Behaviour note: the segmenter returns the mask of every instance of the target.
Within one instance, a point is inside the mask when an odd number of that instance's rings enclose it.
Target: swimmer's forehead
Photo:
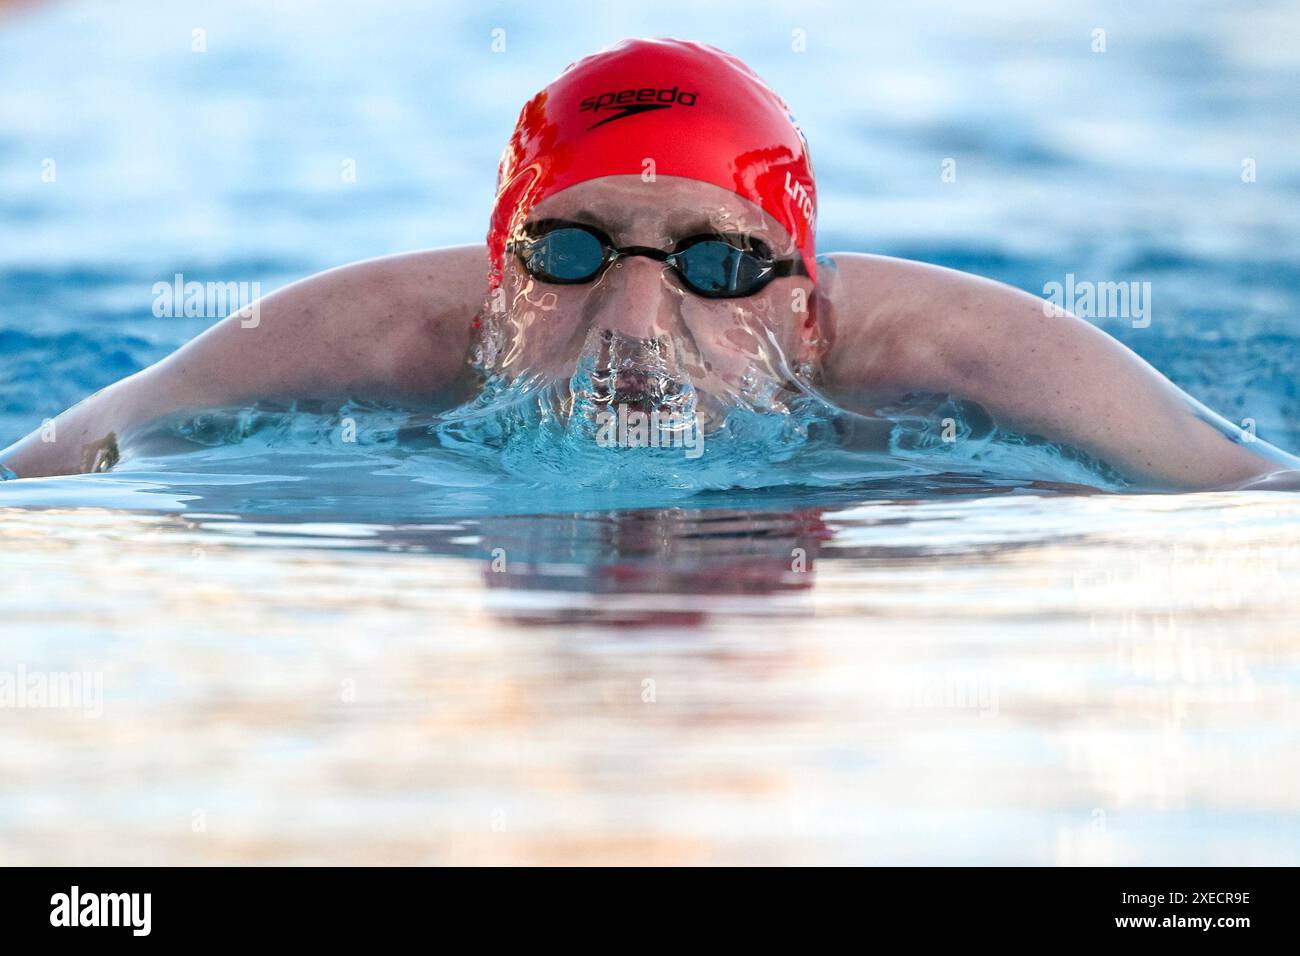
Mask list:
[[[617,241],[630,242],[647,232],[657,236],[681,237],[715,231],[740,232],[784,240],[788,238],[784,229],[757,204],[714,185],[675,177],[659,177],[658,181],[646,183],[638,176],[612,176],[576,185],[549,197],[530,210],[526,218],[529,223],[548,218],[561,218],[591,225],[604,231]]]

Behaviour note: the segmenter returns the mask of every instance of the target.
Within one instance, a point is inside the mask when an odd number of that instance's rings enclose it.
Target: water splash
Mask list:
[[[352,401],[332,409],[300,403],[282,408],[259,406],[165,419],[126,439],[117,473],[132,475],[146,469],[154,481],[173,473],[181,486],[197,474],[250,475],[320,487],[324,473],[333,476],[329,497],[340,500],[373,492],[375,482],[396,477],[447,493],[468,489],[487,496],[474,507],[544,512],[582,506],[675,504],[693,496],[788,489],[863,491],[879,496],[927,497],[981,489],[1065,485],[1104,490],[1123,490],[1125,481],[1096,460],[1067,447],[998,429],[979,406],[938,396],[914,396],[869,418],[849,413],[810,393],[796,393],[779,413],[736,406],[703,438],[703,454],[692,459],[679,447],[601,447],[590,415],[573,413],[587,369],[567,383],[489,380],[475,399],[444,415]]]

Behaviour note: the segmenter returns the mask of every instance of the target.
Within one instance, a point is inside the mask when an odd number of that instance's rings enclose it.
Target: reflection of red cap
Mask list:
[[[526,104],[500,162],[496,200],[487,238],[493,289],[500,284],[506,243],[519,215],[550,195],[581,182],[608,175],[644,173],[651,158],[655,173],[712,183],[758,204],[792,234],[810,276],[814,278],[815,184],[806,142],[785,102],[739,59],[714,47],[692,41],[664,39],[629,39],[574,63]]]

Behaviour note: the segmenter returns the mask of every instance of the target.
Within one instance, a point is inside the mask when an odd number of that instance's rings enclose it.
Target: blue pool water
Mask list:
[[[102,716],[39,708],[0,708],[0,860],[19,862],[319,861],[986,862],[1141,863],[1300,862],[1296,703],[1300,664],[1300,502],[1283,494],[1127,495],[1112,475],[1060,450],[985,432],[946,460],[923,419],[900,421],[889,454],[847,454],[828,442],[741,475],[698,474],[676,486],[589,485],[397,435],[408,422],[386,409],[358,408],[367,440],[344,447],[330,416],[232,412],[174,424],[196,445],[188,454],[135,454],[112,473],[0,484],[0,672],[92,671],[104,679]],[[1037,293],[1067,278],[1151,282],[1152,322],[1097,321],[1198,399],[1285,450],[1300,451],[1299,17],[1284,4],[1108,6],[1018,2],[961,14],[941,5],[656,4],[557,16],[554,6],[324,3],[298,6],[67,3],[0,13],[0,448],[98,388],[162,358],[213,320],[153,317],[154,282],[255,281],[265,291],[342,262],[414,248],[482,241],[500,149],[524,98],[575,58],[627,35],[686,35],[742,56],[788,100],[810,141],[821,189],[819,251],[876,251],[967,269]]]

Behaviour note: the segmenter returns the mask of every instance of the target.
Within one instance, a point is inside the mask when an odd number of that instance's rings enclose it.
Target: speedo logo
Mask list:
[[[622,118],[651,111],[668,109],[675,105],[692,106],[696,103],[697,93],[681,91],[678,86],[668,88],[636,88],[607,92],[584,98],[580,103],[579,112],[591,111],[594,115],[609,109],[616,110],[612,114],[594,123],[588,130]]]

